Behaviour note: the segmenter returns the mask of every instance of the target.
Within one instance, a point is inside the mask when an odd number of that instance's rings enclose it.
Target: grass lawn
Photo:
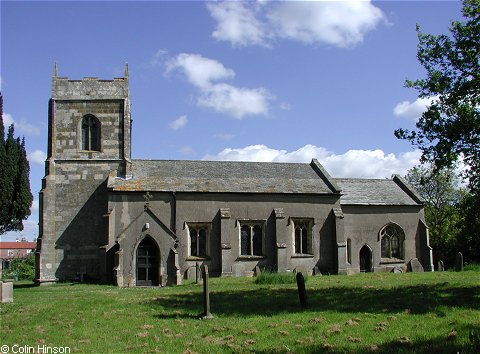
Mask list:
[[[219,353],[242,352],[269,353],[313,353],[324,352],[347,353],[402,353],[480,353],[480,272],[476,270],[457,273],[451,272],[390,274],[374,273],[349,276],[329,276],[311,277],[307,278],[308,309],[301,310],[295,284],[254,284],[254,278],[210,278],[211,308],[214,319],[201,320],[197,317],[203,311],[201,283],[163,288],[119,288],[112,286],[80,284],[59,284],[35,288],[29,284],[15,284],[13,304],[1,304],[0,314],[1,318],[0,344],[61,347],[68,346],[72,352],[97,353],[145,352],[180,353]]]

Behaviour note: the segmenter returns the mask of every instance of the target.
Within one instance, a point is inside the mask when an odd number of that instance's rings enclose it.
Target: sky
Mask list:
[[[307,162],[316,157],[333,177],[388,178],[393,174],[405,175],[408,170],[419,163],[420,152],[407,142],[395,138],[394,130],[401,127],[412,129],[431,99],[419,98],[415,90],[404,87],[405,80],[423,78],[426,73],[416,59],[417,43],[416,23],[424,33],[447,34],[451,21],[461,19],[461,1],[265,1],[239,2],[163,1],[2,1],[0,5],[1,27],[0,85],[4,101],[4,121],[6,125],[14,123],[16,135],[25,136],[30,168],[31,189],[34,196],[31,216],[25,222],[25,231],[2,235],[3,242],[23,237],[32,240],[38,236],[38,201],[47,149],[47,104],[50,97],[53,63],[58,64],[58,75],[74,79],[93,77],[108,79],[124,76],[124,64],[128,62],[132,119],[132,159],[233,160],[275,162]]]

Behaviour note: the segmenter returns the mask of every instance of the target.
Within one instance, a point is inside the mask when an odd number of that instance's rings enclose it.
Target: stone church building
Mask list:
[[[37,283],[44,283],[62,280],[79,280],[114,283],[121,287],[134,286],[178,284],[184,279],[194,278],[196,264],[209,266],[210,274],[218,276],[249,276],[257,269],[344,274],[385,271],[400,267],[404,269],[411,259],[417,258],[426,270],[432,270],[432,257],[422,200],[398,175],[388,179],[333,179],[316,159],[308,163],[278,163],[151,160],[131,160],[131,122],[128,71],[126,66],[124,77],[107,80],[92,78],[73,80],[58,76],[55,67],[48,116],[48,149],[40,200],[40,218],[37,251]]]

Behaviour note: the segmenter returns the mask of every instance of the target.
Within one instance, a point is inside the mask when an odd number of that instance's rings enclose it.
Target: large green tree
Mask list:
[[[29,177],[29,164],[26,153],[25,144],[25,139],[15,138],[14,133],[14,125],[9,125],[6,140],[5,137],[5,130],[3,118],[3,98],[0,93],[0,234],[10,231],[20,231],[24,229],[23,222],[30,214],[30,209],[33,198],[30,190]]]
[[[459,206],[467,194],[466,190],[460,186],[461,181],[457,173],[454,169],[447,169],[437,170],[430,164],[422,164],[409,170],[404,179],[415,188],[420,195],[425,199],[425,218],[430,230],[430,244],[433,249],[435,259],[450,263],[461,245],[459,241],[462,231],[463,211]]]
[[[480,67],[480,0],[463,0],[463,10],[464,22],[458,21],[451,22],[450,35],[435,35],[422,33],[417,24],[418,42],[417,58],[426,71],[426,78],[406,82],[407,87],[415,88],[419,92],[419,96],[432,98],[432,103],[422,115],[416,125],[416,130],[397,129],[394,134],[401,139],[405,139],[421,149],[423,153],[422,157],[424,161],[432,161],[438,170],[453,166],[456,161],[461,160],[469,167],[464,170],[465,177],[469,179],[469,188],[474,199],[479,203],[480,191]]]

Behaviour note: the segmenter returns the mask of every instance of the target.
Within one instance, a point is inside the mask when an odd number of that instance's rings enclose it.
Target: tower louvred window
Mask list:
[[[82,125],[82,149],[90,151],[100,151],[100,136],[101,138],[100,131],[100,122],[95,116],[91,115],[83,116]]]

